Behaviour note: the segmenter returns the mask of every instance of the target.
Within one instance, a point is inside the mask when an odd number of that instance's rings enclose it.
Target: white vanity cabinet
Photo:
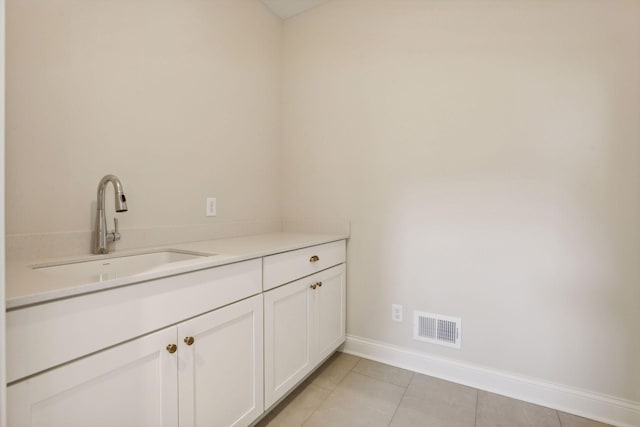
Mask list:
[[[116,426],[122,427],[247,426],[263,412],[262,331],[262,294],[200,316],[193,319],[84,358],[9,386],[9,426],[57,427]]]
[[[265,349],[265,407],[268,408],[286,394],[345,341],[345,313],[346,287],[344,257],[338,255],[331,259],[338,265],[268,291],[264,293]],[[304,256],[300,257],[295,253],[287,253],[291,260],[308,260],[315,248],[306,248]],[[332,250],[344,253],[344,241],[331,243]],[[266,277],[269,263],[266,258],[264,266]],[[294,267],[292,271],[300,271],[301,267]],[[286,254],[275,255],[280,257]]]
[[[263,307],[261,289],[261,259],[255,259],[47,303],[7,312],[9,376],[13,382],[8,389],[8,418],[12,427],[35,426],[150,426],[235,425],[248,425],[263,412]]]
[[[339,240],[282,252],[274,250],[264,256],[102,290],[15,307],[7,310],[8,425],[12,427],[145,427],[248,426],[294,387],[345,341],[345,240]]]
[[[10,383],[53,367],[180,322],[262,292],[262,263],[260,258],[246,261],[161,278],[98,292],[90,293],[8,311],[6,316],[7,328],[7,376]]]

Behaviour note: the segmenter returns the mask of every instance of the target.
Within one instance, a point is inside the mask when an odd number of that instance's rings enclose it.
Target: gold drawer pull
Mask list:
[[[191,346],[194,342],[195,341],[194,337],[189,336],[184,338],[184,342],[189,346]]]
[[[177,350],[177,345],[175,344],[168,344],[166,348],[167,351],[172,354],[176,352]]]
[[[315,255],[310,258],[310,262],[315,262],[319,261],[319,257],[316,255]]]
[[[310,288],[314,290],[316,289],[317,285],[318,284],[313,284],[309,286],[311,287]]]
[[[317,282],[317,286],[320,287],[322,286],[322,282],[320,281],[321,282]]]

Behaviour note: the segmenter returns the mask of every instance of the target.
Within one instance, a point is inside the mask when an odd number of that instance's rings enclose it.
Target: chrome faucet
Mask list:
[[[105,208],[105,190],[108,183],[111,182],[114,188],[115,196],[115,212],[125,212],[128,210],[126,200],[120,180],[114,175],[106,175],[100,181],[98,185],[97,198],[97,209],[96,232],[94,253],[99,254],[107,254],[109,251],[108,243],[111,241],[116,241],[120,239],[120,235],[118,227],[118,220],[114,217],[114,231],[107,231]]]

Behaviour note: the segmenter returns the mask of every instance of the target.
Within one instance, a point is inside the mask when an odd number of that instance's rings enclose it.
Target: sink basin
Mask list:
[[[160,269],[175,263],[216,255],[215,254],[167,249],[155,251],[133,253],[125,255],[102,256],[98,259],[93,258],[68,261],[62,263],[37,265],[32,268],[46,274],[61,277],[82,277],[103,281],[115,279]]]

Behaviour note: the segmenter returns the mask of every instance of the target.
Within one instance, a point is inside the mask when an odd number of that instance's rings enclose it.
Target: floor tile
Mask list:
[[[407,387],[409,384],[413,375],[413,372],[399,368],[365,359],[360,359],[353,369],[353,371],[373,378],[403,387]]]
[[[357,364],[360,359],[361,358],[340,352],[336,352],[330,359],[309,378],[309,381],[316,386],[324,388],[328,390],[333,390]]]
[[[495,394],[484,391],[479,391],[478,396],[478,405],[477,412],[476,427],[560,427],[560,422],[558,416],[557,411]]]
[[[312,384],[300,387],[275,408],[271,412],[266,418],[256,425],[256,427],[300,427],[312,414],[327,398],[332,392]]]
[[[405,391],[404,388],[356,373],[351,371],[304,425],[306,427],[330,427],[388,426],[391,419]]]
[[[476,403],[478,391],[476,389],[419,374],[415,374],[392,420],[391,426],[398,427],[426,426],[431,427],[474,427],[476,415]]]
[[[559,415],[562,427],[613,427],[609,425],[570,414],[559,412]]]
[[[330,358],[309,378],[259,423],[255,427],[344,426],[375,426],[412,427],[416,426],[439,427],[517,427],[613,427],[608,425],[569,414],[468,387],[338,352]]]

